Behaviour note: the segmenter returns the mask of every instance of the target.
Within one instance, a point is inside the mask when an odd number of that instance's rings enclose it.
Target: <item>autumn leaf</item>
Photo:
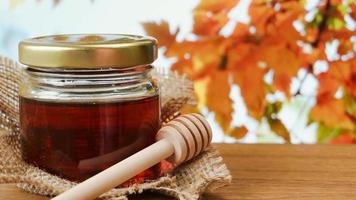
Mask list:
[[[194,15],[194,22],[193,33],[197,34],[198,35],[205,35],[205,36],[217,34],[220,30],[228,21],[227,13],[223,12],[215,14],[209,14],[208,12],[204,11],[195,11],[193,15]]]
[[[339,136],[340,135],[342,130],[338,128],[330,127],[325,126],[323,123],[319,123],[317,133],[317,139],[319,143],[330,143],[331,140]]]
[[[182,59],[176,61],[171,67],[171,69],[182,74],[188,75],[192,80],[194,76],[195,74],[195,71],[193,67],[193,63],[191,59],[187,59],[182,58]]]
[[[338,50],[337,50],[340,55],[344,55],[348,53],[353,52],[353,47],[354,45],[351,40],[339,40],[339,43]]]
[[[346,115],[348,115],[354,122],[355,124],[356,120],[356,99],[351,92],[347,92],[347,94],[345,90],[345,93],[343,99],[345,105],[345,109]]]
[[[241,139],[242,138],[248,133],[248,129],[244,126],[240,127],[236,127],[229,131],[228,134],[233,137],[237,139]]]
[[[263,77],[265,73],[265,70],[257,66],[258,61],[255,55],[252,53],[242,52],[245,51],[253,51],[253,49],[248,50],[243,48],[239,48],[233,49],[228,52],[228,61],[227,68],[233,69],[233,79],[236,84],[238,84],[241,90],[241,94],[243,98],[248,109],[249,115],[255,118],[260,119],[262,118],[266,103],[265,97],[266,93],[265,85],[263,81]],[[240,56],[246,54],[246,56]]]
[[[318,143],[329,143],[331,139],[332,139],[340,135],[340,129],[336,128],[334,128],[326,127],[324,124],[320,123],[318,124],[317,133],[317,139]]]
[[[273,8],[273,7],[268,4],[263,4],[265,5],[259,5],[251,6],[249,10],[249,14],[251,17],[251,23],[256,29],[256,33],[260,35],[262,35],[266,34],[267,28],[267,22],[273,18],[275,12]]]
[[[176,57],[180,58],[177,62],[173,64],[172,69],[187,75],[194,80],[198,79],[210,74],[217,69],[218,69],[221,63],[224,51],[226,47],[225,43],[220,38],[212,39],[207,41],[187,42],[177,43],[172,45],[170,49],[165,54],[170,57]]]
[[[347,134],[343,134],[335,138],[330,141],[331,144],[355,144],[356,142],[356,137],[355,135]]]
[[[346,90],[347,90],[351,97],[349,97],[355,100],[356,96],[356,64],[356,57],[354,57],[351,61],[350,59],[350,64],[351,72],[349,76],[348,80],[346,80],[345,85]],[[356,116],[356,113],[355,114]]]
[[[342,97],[336,98],[335,96],[337,91],[343,88],[347,88],[350,82],[354,82],[352,72],[352,65],[353,64],[339,61],[329,63],[329,71],[322,73],[318,76],[319,83],[317,102],[315,106],[311,111],[311,118],[324,124],[329,127],[334,127],[342,129],[351,130],[355,130],[355,122],[351,114],[346,111],[348,101]]]
[[[311,69],[310,66],[313,66],[315,62],[316,62],[319,60],[325,60],[327,59],[325,53],[325,47],[323,44],[319,44],[319,46],[315,48],[312,52],[304,52],[303,49],[300,49],[298,53],[298,57],[300,61],[301,66],[304,66]]]
[[[195,11],[199,10],[208,11],[214,13],[222,11],[227,11],[231,9],[235,6],[236,6],[239,1],[240,0],[218,0],[220,1],[212,0],[201,0],[197,7],[196,6]]]
[[[321,99],[326,98],[333,98],[341,85],[339,81],[339,80],[334,77],[330,76],[330,74],[328,73],[323,73],[318,76],[319,83],[318,94],[318,95]]]
[[[230,124],[232,120],[232,114],[233,110],[232,105],[232,101],[229,97],[230,91],[230,85],[228,81],[228,75],[226,71],[215,71],[211,76],[206,78],[200,79],[195,81],[194,87],[197,92],[197,96],[199,103],[200,108],[207,106],[209,110],[214,111],[216,120],[226,132],[230,130]]]
[[[285,126],[282,121],[278,118],[277,117],[282,107],[282,103],[277,101],[278,102],[269,103],[266,105],[266,109],[265,110],[264,115],[266,118],[271,130],[277,135],[283,138],[286,142],[290,143],[292,141],[291,140],[288,129]]]
[[[275,74],[273,78],[273,86],[274,86],[276,90],[278,90],[282,92],[288,97],[290,97],[290,96],[291,79],[292,77],[285,74]]]
[[[250,32],[250,26],[247,24],[241,23],[237,23],[237,25],[236,25],[232,34],[232,37],[237,40],[244,41],[247,39],[245,38],[249,38],[251,33]]]
[[[304,13],[304,6],[298,1],[284,1],[286,2],[281,2],[280,5],[279,12],[276,12],[276,16],[275,25],[277,28],[288,26],[291,26],[295,20],[299,18],[300,15]]]
[[[338,61],[334,62],[330,62],[329,64],[330,70],[329,68],[328,74],[329,74],[334,77],[340,81],[345,81],[351,78],[352,67],[351,63],[347,62]]]
[[[256,59],[256,57],[253,57],[254,56],[249,54],[253,54],[256,47],[253,45],[246,43],[239,43],[239,44],[230,49],[229,48],[227,54],[228,58],[227,69],[232,70],[234,70],[235,69],[237,64],[244,61],[246,58],[251,57],[254,59]],[[257,60],[252,60],[253,63]]]
[[[344,28],[341,29],[336,31],[328,29],[324,31],[320,34],[320,41],[323,42],[328,42],[334,39],[338,39],[345,40],[349,39],[353,36],[356,35],[356,30],[353,30],[351,31],[344,27]]]
[[[287,48],[283,47],[275,46],[263,46],[259,52],[260,57],[262,61],[266,62],[267,67],[273,69],[274,73],[273,86],[277,89],[282,91],[286,96],[290,97],[290,84],[292,77],[296,76],[297,73],[301,66],[299,60],[294,52],[293,52]],[[282,54],[284,56],[278,56]]]
[[[335,61],[337,62],[333,62],[329,63],[329,70],[318,75],[319,84],[318,93],[318,98],[320,99],[333,98],[335,95],[338,89],[343,89],[341,88],[350,89],[351,92],[355,87],[355,81],[353,77],[355,76],[356,72],[356,67],[353,67],[352,63],[348,63],[340,61]]]
[[[230,125],[232,120],[232,114],[233,110],[232,105],[232,101],[229,96],[230,96],[230,92],[231,88],[230,84],[228,80],[229,75],[227,71],[222,71],[216,70],[207,82],[206,89],[207,87],[206,94],[206,104],[209,109],[210,110],[215,112],[215,118],[216,120],[226,132],[230,129]]]
[[[344,109],[344,104],[342,100],[331,98],[319,98],[317,101],[317,105],[311,109],[311,116],[313,120],[318,121],[323,123],[327,126],[340,128],[350,130],[354,130],[355,128],[355,123],[347,115]]]
[[[148,35],[152,36],[158,40],[159,47],[160,46],[164,46],[168,47],[169,46],[176,41],[175,40],[178,30],[174,33],[173,34],[170,32],[170,28],[168,22],[164,21],[163,21],[159,23],[149,22],[143,23],[143,26],[145,31]]]
[[[219,36],[210,36],[212,37],[205,38],[195,41],[190,41],[176,42],[169,47],[165,55],[168,57],[176,57],[180,59],[183,58],[190,58],[192,54],[193,55],[207,53],[209,53],[209,51],[213,51],[210,54],[218,53],[220,55],[223,53],[228,43],[223,37]]]
[[[271,130],[279,136],[283,138],[286,142],[290,143],[291,141],[290,142],[290,137],[289,132],[282,122],[278,119],[273,119],[269,120],[269,123]]]
[[[238,0],[222,0],[218,1],[212,0],[202,0],[199,4],[193,11],[194,24],[193,29],[193,33],[204,36],[215,35],[219,32],[222,27],[227,23],[229,19],[227,15],[229,10],[237,4]]]

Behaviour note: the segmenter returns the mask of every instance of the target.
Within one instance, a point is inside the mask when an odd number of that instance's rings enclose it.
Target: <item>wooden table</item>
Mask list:
[[[233,145],[216,145],[220,151],[233,175],[233,180],[232,184],[213,193],[208,193],[204,195],[202,199],[208,200],[229,199],[233,200],[246,199],[269,199],[273,200],[284,199],[321,199],[326,200],[333,199],[356,199],[356,146],[306,145]],[[0,199],[13,200],[44,200],[48,198],[28,194],[23,192],[11,185],[0,185]],[[139,195],[131,199],[145,199],[149,200],[170,199],[163,196],[157,196],[152,194]]]

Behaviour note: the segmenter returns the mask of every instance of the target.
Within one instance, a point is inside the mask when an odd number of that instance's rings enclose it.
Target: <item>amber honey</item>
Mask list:
[[[20,99],[20,104],[22,139],[23,156],[26,161],[33,164],[54,174],[76,181],[81,181],[101,171],[146,147],[154,142],[155,135],[159,127],[159,100],[158,96],[157,96],[134,101],[109,103],[69,103],[47,102],[23,98]],[[136,177],[138,182],[143,178],[154,179],[159,173],[159,169],[157,166],[147,170]]]

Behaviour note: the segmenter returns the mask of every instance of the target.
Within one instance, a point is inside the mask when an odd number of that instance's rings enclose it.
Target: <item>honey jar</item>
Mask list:
[[[160,104],[159,89],[150,72],[153,68],[151,64],[157,57],[157,49],[156,40],[149,37],[129,35],[106,34],[108,35],[61,35],[38,37],[22,41],[19,45],[19,61],[25,65],[28,79],[24,81],[20,88],[20,115],[21,147],[23,159],[27,162],[58,176],[74,181],[81,181],[88,178],[148,146],[155,142],[155,135],[160,126]],[[159,173],[159,166],[155,166],[138,175],[130,181],[139,182],[157,177]]]

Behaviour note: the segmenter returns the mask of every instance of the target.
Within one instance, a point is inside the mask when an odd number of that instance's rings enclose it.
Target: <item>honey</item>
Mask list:
[[[21,147],[23,159],[28,163],[36,166],[48,172],[73,181],[82,181],[126,158],[155,142],[155,135],[160,127],[160,104],[159,87],[151,75],[152,63],[157,57],[157,43],[155,39],[148,37],[129,35],[59,35],[34,38],[20,42],[19,53],[20,62],[27,65],[26,71],[28,78],[22,84],[20,88],[20,117]],[[159,164],[143,172],[127,183],[136,183],[157,178],[161,172]]]
[[[22,134],[23,157],[26,161],[57,175],[67,178],[74,181],[81,181],[105,169],[131,155],[148,146],[154,142],[155,135],[159,127],[159,101],[158,96],[148,98],[130,102],[100,103],[67,103],[45,102],[22,98],[20,99],[21,125],[23,136]],[[136,183],[140,181],[142,177],[149,179],[155,179],[159,173],[159,167],[156,166],[138,175]]]

